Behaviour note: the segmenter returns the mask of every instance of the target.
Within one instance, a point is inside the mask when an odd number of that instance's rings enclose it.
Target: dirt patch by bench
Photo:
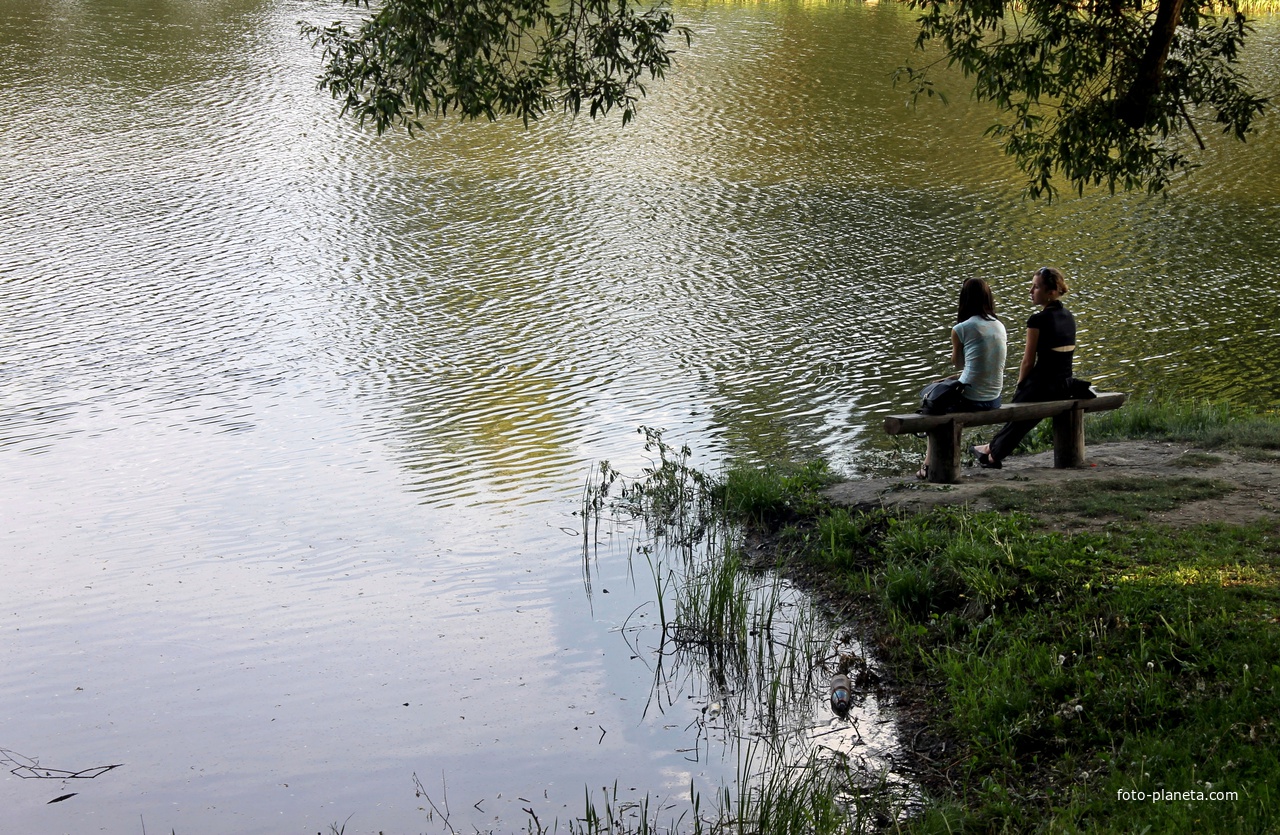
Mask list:
[[[1245,524],[1265,519],[1280,519],[1280,455],[1265,451],[1237,452],[1199,449],[1183,444],[1148,441],[1126,441],[1091,445],[1088,450],[1089,466],[1073,469],[1053,469],[1053,451],[1008,457],[1002,470],[987,470],[972,466],[964,468],[962,483],[949,485],[926,484],[911,477],[879,478],[839,483],[824,492],[834,504],[858,509],[895,508],[911,511],[925,510],[938,506],[968,506],[977,510],[996,509],[995,502],[983,495],[993,488],[1040,491],[1057,484],[1065,491],[1078,489],[1094,480],[1099,484],[1116,479],[1150,479],[1155,480],[1194,479],[1220,482],[1228,488],[1222,496],[1186,502],[1169,511],[1153,511],[1146,516],[1152,521],[1177,525],[1192,525],[1207,522]],[[1115,521],[1115,517],[1062,513],[1049,520],[1056,528],[1073,529],[1099,527]]]

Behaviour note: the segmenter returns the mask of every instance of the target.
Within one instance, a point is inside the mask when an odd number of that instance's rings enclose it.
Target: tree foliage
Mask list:
[[[1240,140],[1245,139],[1255,117],[1263,112],[1268,100],[1251,92],[1236,60],[1251,28],[1233,0],[1213,7],[1214,0],[1018,0],[908,0],[922,12],[917,47],[940,41],[947,61],[973,79],[976,98],[994,103],[1001,117],[987,132],[999,138],[1029,178],[1028,194],[1052,198],[1054,176],[1061,173],[1081,193],[1087,185],[1161,192],[1175,175],[1195,165],[1178,136],[1185,130],[1204,148],[1197,122],[1212,120]],[[927,69],[904,67],[898,71],[912,82],[914,95],[935,93]]]
[[[1242,141],[1269,101],[1250,91],[1237,59],[1251,28],[1233,0],[907,0],[920,13],[917,47],[941,43],[945,61],[973,79],[976,98],[994,103],[999,116],[988,132],[1001,140],[1027,176],[1030,196],[1052,198],[1055,178],[1062,175],[1081,193],[1087,186],[1162,191],[1176,175],[1194,166],[1184,131],[1204,147],[1197,123],[1213,120]],[[302,28],[325,55],[321,87],[343,102],[344,110],[384,131],[392,127],[419,128],[426,117],[453,113],[469,118],[517,115],[527,123],[553,110],[578,113],[585,103],[592,117],[620,110],[624,124],[632,119],[646,80],[662,78],[673,60],[668,38],[690,40],[664,1],[636,0],[380,0],[342,0],[344,5],[366,6],[371,12],[353,31],[343,24]],[[914,98],[937,93],[930,72],[934,65],[898,69]]]
[[[380,133],[392,127],[420,128],[424,117],[454,113],[466,118],[518,115],[527,123],[554,109],[578,113],[585,102],[592,117],[620,109],[624,123],[631,121],[646,78],[662,78],[672,59],[667,36],[689,36],[663,4],[647,8],[626,0],[385,0],[353,31],[340,22],[324,27],[303,25],[303,31],[324,53],[325,67],[320,84],[363,123],[371,121]],[[370,0],[342,0],[344,5],[370,7]]]

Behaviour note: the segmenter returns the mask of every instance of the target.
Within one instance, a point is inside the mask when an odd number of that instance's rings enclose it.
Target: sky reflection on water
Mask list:
[[[0,793],[10,824],[31,832],[152,830],[263,832],[317,830],[356,814],[347,832],[430,828],[410,777],[434,790],[443,776],[460,825],[511,829],[532,802],[544,819],[580,814],[583,787],[618,779],[634,797],[716,784],[735,764],[696,724],[713,696],[703,681],[646,714],[653,674],[619,630],[652,603],[651,581],[625,529],[608,541],[586,594],[576,504],[589,469],[602,458],[633,474],[645,463],[638,426],[663,427],[702,464],[823,454],[852,470],[884,444],[877,423],[942,370],[955,285],[972,274],[992,280],[1005,320],[1017,333],[1029,271],[1047,262],[1066,267],[1081,328],[1080,371],[1109,386],[1278,403],[1277,302],[1264,266],[1279,248],[1280,169],[1273,117],[1246,149],[1216,142],[1202,171],[1170,198],[1088,196],[1047,206],[1022,204],[1009,162],[981,138],[982,108],[962,100],[945,110],[906,111],[887,78],[910,39],[910,17],[891,6],[683,8],[699,35],[676,73],[655,88],[635,127],[557,119],[536,126],[443,123],[416,140],[358,130],[313,88],[316,63],[294,24],[336,12],[304,0],[150,4],[0,1],[0,101],[8,115],[0,134],[0,565],[7,582],[0,746],[62,769],[126,763],[52,807],[50,787],[6,774]],[[1259,33],[1267,56],[1280,50],[1280,28]]]

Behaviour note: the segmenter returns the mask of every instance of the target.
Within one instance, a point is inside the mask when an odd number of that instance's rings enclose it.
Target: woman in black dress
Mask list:
[[[1042,267],[1034,273],[1030,292],[1032,302],[1043,308],[1028,319],[1025,352],[1019,368],[1017,389],[1011,402],[1036,402],[1069,398],[1076,336],[1076,324],[1073,316],[1059,299],[1069,291],[1062,271],[1052,267]],[[1024,437],[1035,427],[1039,419],[1008,423],[999,431],[988,445],[971,447],[971,451],[982,468],[1001,468],[1003,459],[1015,450]]]

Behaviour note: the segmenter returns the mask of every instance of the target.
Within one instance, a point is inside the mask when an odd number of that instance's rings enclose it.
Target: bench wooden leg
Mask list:
[[[930,443],[926,457],[927,481],[931,483],[956,483],[960,480],[961,440],[962,426],[954,421],[950,421],[929,431],[928,435]]]
[[[1072,468],[1085,466],[1084,419],[1084,411],[1078,403],[1073,409],[1053,417],[1054,468]]]

